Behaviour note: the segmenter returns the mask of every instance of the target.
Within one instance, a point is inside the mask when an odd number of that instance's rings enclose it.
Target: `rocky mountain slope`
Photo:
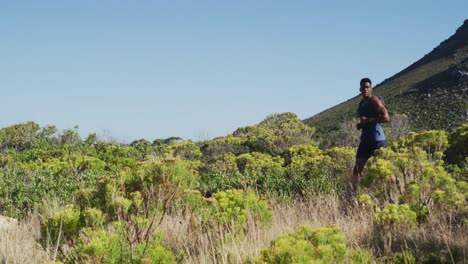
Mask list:
[[[374,93],[383,97],[391,115],[398,114],[407,114],[413,130],[434,129],[440,129],[449,130],[458,126],[463,123],[468,121],[468,20],[465,20],[462,26],[457,30],[455,34],[443,42],[422,58],[405,69],[374,87]],[[356,109],[361,97],[357,96],[304,120],[305,123],[317,129],[317,134],[322,136],[337,130],[342,122],[346,122],[356,116]]]

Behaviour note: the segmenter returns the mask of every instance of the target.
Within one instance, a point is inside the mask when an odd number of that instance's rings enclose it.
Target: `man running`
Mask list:
[[[375,150],[386,146],[386,142],[382,124],[390,121],[388,112],[382,100],[379,96],[372,96],[372,81],[368,78],[363,78],[360,82],[360,91],[363,98],[359,104],[358,111],[360,122],[356,126],[358,130],[362,130],[360,141],[356,156],[356,164],[353,171],[352,188],[353,195],[355,196],[359,194],[359,187],[361,179],[361,175],[364,167],[368,159],[373,155]]]

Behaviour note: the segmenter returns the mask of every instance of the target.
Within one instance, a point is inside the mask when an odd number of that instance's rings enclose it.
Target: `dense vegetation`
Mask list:
[[[468,19],[464,23],[456,32],[456,33],[418,61],[397,74],[374,87],[374,93],[382,96],[391,115],[400,114],[405,115],[409,118],[414,130],[418,131],[435,129],[444,130],[451,130],[468,121],[467,109],[468,103]],[[338,131],[341,124],[345,123],[356,116],[356,108],[361,97],[357,96],[349,100],[305,120],[307,124],[317,128],[317,134],[323,138],[328,138]],[[358,91],[359,86],[357,78],[355,87],[349,87]]]
[[[355,147],[321,148],[312,138],[315,130],[300,121],[294,113],[273,114],[257,125],[240,128],[228,136],[202,142],[183,141],[179,138],[157,139],[152,142],[141,139],[128,144],[101,141],[94,133],[82,139],[75,128],[58,132],[54,126],[41,127],[33,121],[0,129],[0,214],[19,219],[34,219],[37,223],[36,240],[47,253],[48,259],[68,263],[168,263],[198,261],[212,262],[283,263],[308,263],[312,260],[318,263],[370,263],[377,261],[401,263],[466,260],[466,243],[455,239],[444,241],[428,238],[420,239],[417,234],[425,230],[441,230],[435,223],[444,228],[446,234],[466,234],[468,222],[468,207],[466,202],[468,193],[468,123],[449,133],[437,130],[399,134],[368,163],[365,173],[364,187],[356,205],[347,198],[347,188],[354,163]],[[362,236],[372,243],[352,244],[338,226],[315,228],[304,226],[291,233],[271,238],[270,247],[254,249],[254,254],[226,253],[241,242],[253,239],[258,241],[261,234],[275,228],[275,221],[279,221],[279,208],[291,208],[305,202],[324,198],[335,200],[343,216],[361,215],[371,222]],[[184,238],[173,237],[174,225],[185,225]],[[0,250],[0,257],[4,263],[10,257]]]

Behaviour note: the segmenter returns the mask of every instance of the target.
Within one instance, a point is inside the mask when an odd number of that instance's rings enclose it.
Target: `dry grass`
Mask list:
[[[204,228],[188,217],[180,214],[167,217],[160,228],[164,233],[166,242],[175,252],[179,252],[181,263],[242,263],[257,256],[263,248],[268,247],[271,241],[275,239],[280,235],[292,231],[301,225],[309,225],[313,227],[321,227],[329,225],[335,225],[341,228],[347,240],[348,246],[369,251],[376,257],[381,257],[385,256],[383,248],[385,234],[374,221],[372,210],[360,207],[345,207],[337,197],[322,197],[307,201],[299,201],[288,203],[277,203],[271,205],[274,215],[272,224],[266,227],[259,227],[252,220],[248,221],[247,233],[243,235],[234,235],[217,230]],[[466,228],[461,227],[455,228],[434,215],[427,224],[404,232],[398,230],[393,235],[392,251],[397,252],[409,250],[417,257],[425,256],[430,252],[435,252],[451,263],[455,258],[465,263],[468,246]]]
[[[225,231],[219,227],[205,227],[191,214],[181,212],[167,216],[159,228],[164,234],[165,241],[178,255],[178,259],[183,263],[242,263],[259,255],[262,249],[269,246],[272,241],[282,234],[292,231],[301,225],[309,225],[313,227],[321,227],[329,225],[335,225],[341,228],[346,238],[349,247],[368,250],[376,257],[385,257],[383,242],[385,238],[385,234],[378,224],[374,223],[372,211],[362,207],[350,207],[345,205],[336,197],[320,197],[306,201],[298,201],[286,203],[269,203],[274,214],[272,224],[262,227],[258,225],[249,217],[245,234],[233,234]],[[448,262],[467,263],[468,237],[466,227],[457,226],[447,220],[447,214],[434,215],[423,225],[411,229],[399,230],[393,234],[392,252],[399,252],[409,250],[417,257],[425,256],[432,252]],[[7,225],[0,225],[0,263],[42,263],[50,259],[48,255],[35,240],[37,227],[37,223],[32,220],[20,223],[12,222]]]
[[[37,226],[35,220],[31,219],[27,221],[21,222],[14,220],[10,220],[0,216],[0,263],[12,263],[16,264],[25,263],[44,263],[50,259],[46,253],[36,241],[36,233],[35,226]]]
[[[180,252],[184,255],[183,262],[188,263],[241,263],[258,255],[262,249],[269,246],[271,241],[275,239],[280,235],[292,231],[301,225],[309,225],[313,227],[320,227],[330,225],[340,226],[348,239],[349,244],[355,247],[368,244],[366,240],[371,234],[372,218],[370,212],[366,210],[356,210],[345,212],[341,209],[337,197],[323,197],[308,201],[287,203],[279,203],[271,205],[274,215],[271,225],[264,227],[259,227],[250,219],[248,223],[246,234],[227,234],[219,230],[207,229],[196,225],[194,221],[180,215],[169,217],[162,224],[161,229],[164,233],[166,241],[176,252]]]

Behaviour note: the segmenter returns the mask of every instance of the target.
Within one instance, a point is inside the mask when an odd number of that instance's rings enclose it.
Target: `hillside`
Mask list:
[[[468,20],[465,20],[462,26],[458,28],[455,34],[443,42],[422,58],[405,69],[374,87],[374,93],[383,97],[390,114],[406,114],[409,118],[413,130],[434,129],[449,130],[468,120]],[[304,120],[305,123],[317,129],[317,135],[324,135],[337,130],[340,124],[347,121],[356,116],[356,108],[361,98],[357,96]]]

